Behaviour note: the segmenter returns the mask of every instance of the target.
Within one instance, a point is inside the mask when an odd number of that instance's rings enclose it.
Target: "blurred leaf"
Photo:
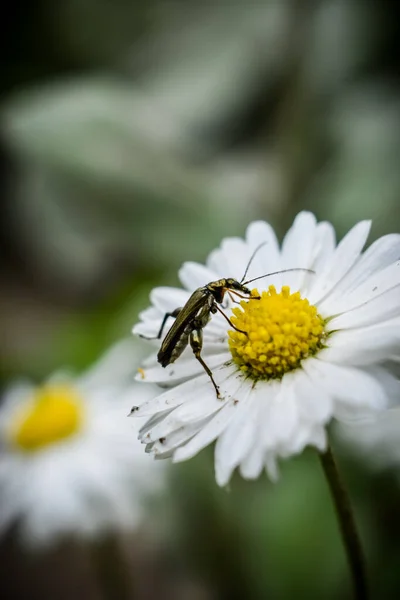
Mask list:
[[[398,198],[400,190],[400,175],[397,166],[397,157],[400,151],[400,105],[393,88],[377,86],[356,87],[344,95],[328,123],[335,150],[333,158],[319,174],[311,188],[310,198],[314,206],[324,203],[324,216],[333,220],[338,227],[339,233],[343,235],[349,226],[362,219],[373,219],[374,224],[373,233],[374,237],[397,230],[400,224],[400,217],[398,209]]]
[[[3,112],[3,127],[12,146],[19,152],[37,162],[102,182],[110,183],[118,188],[129,186],[144,187],[175,202],[180,202],[182,195],[178,193],[183,185],[193,189],[199,188],[195,175],[183,166],[174,155],[185,143],[184,133],[175,118],[128,83],[110,78],[87,78],[49,85],[11,99]]]
[[[145,71],[146,75],[139,80],[151,102],[157,102],[180,120],[182,126],[192,132],[194,139],[200,140],[207,145],[207,137],[226,127],[233,131],[241,126],[238,116],[261,90],[265,93],[275,85],[285,60],[287,47],[285,39],[291,7],[287,0],[280,1],[260,0],[249,7],[246,2],[227,3],[222,0],[211,3],[188,3],[184,12],[178,4],[169,3],[160,11],[157,26],[137,45],[131,59],[132,68],[136,72]]]

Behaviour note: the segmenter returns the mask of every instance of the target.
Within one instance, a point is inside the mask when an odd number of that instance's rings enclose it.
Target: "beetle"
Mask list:
[[[217,397],[221,398],[218,386],[215,381],[211,370],[200,356],[203,344],[203,330],[211,318],[211,315],[220,312],[233,329],[247,335],[247,332],[238,329],[220,307],[227,292],[233,302],[238,303],[232,296],[259,301],[260,296],[252,296],[250,289],[246,286],[256,280],[280,273],[307,269],[296,268],[283,270],[266,274],[249,280],[244,281],[251,263],[256,254],[265,243],[261,243],[255,250],[249,260],[242,278],[239,282],[233,278],[224,278],[210,282],[194,291],[185,305],[165,314],[157,336],[152,338],[141,336],[147,339],[160,339],[167,321],[171,317],[176,319],[168,331],[157,355],[158,362],[164,367],[175,362],[181,355],[189,342],[195,357],[208,375],[215,389]]]

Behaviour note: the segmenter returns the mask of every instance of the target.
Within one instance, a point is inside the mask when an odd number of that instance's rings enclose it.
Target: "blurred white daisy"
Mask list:
[[[81,376],[74,378],[66,374],[56,374],[38,388],[28,383],[13,385],[5,395],[0,410],[0,533],[16,522],[23,541],[30,545],[47,544],[66,534],[93,537],[116,529],[128,530],[138,525],[143,514],[142,500],[145,494],[158,491],[163,481],[163,468],[146,456],[141,445],[136,439],[140,424],[126,418],[132,403],[150,398],[155,393],[151,386],[141,386],[130,379],[133,364],[138,361],[137,346],[127,341],[117,344],[90,370]]]
[[[245,239],[228,238],[209,256],[205,266],[193,262],[185,263],[178,274],[185,289],[163,287],[154,289],[151,294],[152,306],[140,315],[141,322],[134,327],[134,333],[149,337],[157,335],[164,314],[184,305],[196,288],[223,277],[241,278],[251,255],[260,244],[264,244],[257,252],[246,276],[246,280],[279,270],[295,268],[311,269],[315,274],[299,270],[260,279],[253,294],[260,294],[262,299],[242,300],[239,307],[225,294],[225,311],[235,326],[247,334],[235,332],[220,313],[215,314],[205,328],[202,355],[220,389],[221,398],[217,398],[212,382],[188,347],[175,363],[162,368],[154,355],[144,364],[140,378],[173,388],[141,405],[135,414],[152,417],[141,430],[141,438],[158,457],[173,456],[174,461],[187,460],[216,439],[215,456],[216,478],[220,485],[226,484],[237,466],[245,478],[257,478],[265,466],[271,477],[277,476],[276,457],[286,457],[301,452],[307,444],[324,451],[326,444],[326,425],[333,418],[357,418],[369,411],[385,408],[397,389],[396,378],[383,366],[384,360],[400,359],[400,235],[388,235],[379,239],[362,253],[370,228],[370,221],[361,221],[336,245],[334,228],[327,222],[317,223],[313,214],[304,211],[296,217],[280,248],[272,227],[263,221],[254,222],[248,227]],[[167,328],[174,322],[169,318]]]
[[[370,418],[352,423],[341,423],[336,426],[335,431],[341,441],[345,443],[348,448],[365,460],[365,463],[376,469],[392,469],[397,470],[400,482],[400,407],[395,407],[371,416]]]

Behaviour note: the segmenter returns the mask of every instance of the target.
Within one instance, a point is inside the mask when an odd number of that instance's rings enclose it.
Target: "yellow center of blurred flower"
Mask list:
[[[29,403],[20,410],[13,423],[11,436],[14,443],[21,449],[28,452],[39,450],[46,446],[57,442],[71,436],[80,430],[83,420],[83,402],[76,390],[71,386],[64,384],[49,384],[38,389]]]
[[[284,286],[279,294],[274,286],[270,286],[268,290],[263,292],[260,300],[241,301],[241,308],[233,308],[232,323],[239,329],[246,331],[247,335],[233,330],[229,331],[229,344],[233,359],[243,372],[254,379],[260,379],[281,378],[285,373],[298,367],[303,359],[314,354],[322,347],[325,336],[324,329],[324,322],[318,313],[316,307],[310,304],[307,299],[301,297],[299,292],[291,294],[290,287]],[[253,290],[252,295],[259,295],[257,290]]]

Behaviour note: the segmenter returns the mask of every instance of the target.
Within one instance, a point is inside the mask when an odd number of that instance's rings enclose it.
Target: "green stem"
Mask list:
[[[123,551],[120,539],[113,534],[92,543],[92,563],[103,600],[132,600],[132,584],[129,573],[126,557]]]
[[[319,454],[322,466],[329,485],[330,490],[334,503],[341,533],[351,571],[354,590],[354,598],[357,600],[367,600],[368,596],[367,582],[364,557],[354,517],[347,492],[339,473],[331,447],[328,445],[327,451]]]

